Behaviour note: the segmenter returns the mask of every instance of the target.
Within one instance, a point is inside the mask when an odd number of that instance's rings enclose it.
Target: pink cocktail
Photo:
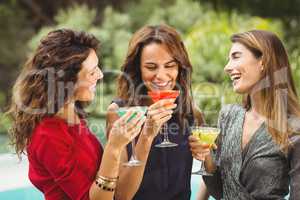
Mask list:
[[[180,91],[178,90],[158,90],[156,91],[148,91],[148,94],[151,98],[154,103],[160,101],[158,100],[167,99],[174,99],[178,97],[180,93]],[[169,141],[167,129],[167,124],[165,123],[162,128],[161,130],[161,134],[165,135],[163,140],[160,144],[154,145],[157,147],[163,148],[168,147],[174,147],[179,145],[175,143]]]
[[[148,91],[148,94],[154,102],[156,102],[162,99],[169,99],[176,98],[178,97],[180,93],[179,90],[164,90],[162,91]]]

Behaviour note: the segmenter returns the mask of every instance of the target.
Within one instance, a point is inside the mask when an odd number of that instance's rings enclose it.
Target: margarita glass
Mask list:
[[[196,127],[192,127],[192,135],[196,137],[201,142],[209,145],[209,149],[214,144],[216,139],[220,132],[220,130],[219,128],[211,127],[206,127],[194,126]],[[201,168],[199,171],[193,172],[192,173],[192,174],[197,175],[209,176],[213,175],[209,173],[205,170],[203,161],[199,161],[201,162]]]
[[[145,115],[146,112],[148,107],[146,106],[134,106],[130,107],[121,107],[117,110],[117,114],[121,117],[126,114],[129,110],[133,110],[134,112],[130,118],[127,120],[129,121],[136,117],[138,113]],[[131,157],[127,163],[123,163],[123,165],[128,166],[139,166],[143,163],[137,159],[135,151],[135,143],[134,139],[131,143],[132,151]]]
[[[179,90],[164,90],[160,91],[158,90],[156,91],[148,91],[148,95],[150,96],[154,103],[160,100],[165,99],[173,99],[178,97],[180,93]],[[154,146],[162,148],[169,147],[174,147],[179,145],[175,143],[169,141],[167,129],[167,125],[168,124],[164,123],[161,130],[160,131],[161,134],[163,134],[164,138],[162,142]]]

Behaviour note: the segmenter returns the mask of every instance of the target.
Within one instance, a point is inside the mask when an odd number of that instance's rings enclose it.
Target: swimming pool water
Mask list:
[[[5,192],[0,192],[0,199],[3,200],[43,200],[43,196],[41,192],[35,188],[33,187],[27,187],[25,188],[21,188],[13,190],[3,191]]]
[[[40,191],[33,187],[24,187],[26,188],[21,188],[13,190],[3,191],[5,192],[0,192],[0,199],[3,200],[43,200],[43,195]],[[193,176],[192,179],[192,193],[191,200],[195,200],[196,199],[197,191],[199,186],[197,183],[197,177],[199,176]],[[213,198],[210,198],[210,200],[213,200]]]

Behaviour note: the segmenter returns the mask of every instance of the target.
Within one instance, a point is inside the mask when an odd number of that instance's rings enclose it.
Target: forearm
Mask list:
[[[197,196],[197,200],[207,200],[209,198],[209,194],[207,190],[206,186],[201,176],[200,178],[199,191]]]
[[[109,178],[114,178],[118,177],[119,170],[119,166],[121,154],[121,151],[118,149],[113,147],[108,143],[105,148],[103,154],[101,164],[97,173],[98,175]],[[114,196],[114,192],[108,191],[101,189],[97,186],[95,182],[94,182],[91,187],[89,192],[91,200],[101,199],[106,200],[112,200]]]
[[[120,177],[116,194],[117,200],[131,200],[137,191],[141,183],[149,153],[153,139],[141,135],[136,146],[136,155],[139,161],[140,160],[143,164],[140,166],[127,168],[129,167],[122,167],[121,171],[120,172]]]
[[[206,156],[204,163],[206,171],[210,173],[211,173],[215,172],[217,168],[215,163],[214,163],[213,159],[211,155],[207,155],[209,156]]]

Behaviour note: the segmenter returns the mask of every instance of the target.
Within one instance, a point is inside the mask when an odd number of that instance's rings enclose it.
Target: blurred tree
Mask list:
[[[101,43],[102,66],[105,74],[104,78],[104,82],[107,83],[105,89],[105,93],[109,94],[113,93],[114,89],[115,89],[114,84],[109,84],[112,83],[120,72],[122,62],[125,57],[129,39],[130,39],[131,35],[130,27],[131,23],[129,16],[126,14],[115,11],[112,7],[108,6],[104,11],[103,20],[102,25],[98,28],[96,27],[90,30],[96,37],[100,39]]]
[[[99,90],[101,99],[97,99],[91,108],[92,113],[96,108],[111,101],[105,97],[112,98],[115,85],[113,81],[118,73],[126,53],[128,43],[132,33],[145,24],[155,24],[166,23],[178,29],[182,36],[187,47],[194,68],[193,79],[194,90],[195,96],[200,97],[197,102],[207,115],[207,119],[212,122],[214,120],[222,103],[236,102],[236,96],[226,84],[230,81],[224,76],[223,69],[226,63],[230,46],[230,36],[234,33],[256,28],[261,29],[270,30],[276,33],[281,37],[283,36],[283,28],[282,23],[278,20],[266,19],[259,17],[254,17],[233,11],[230,13],[223,11],[215,12],[210,6],[200,4],[191,0],[182,1],[178,0],[165,2],[158,0],[141,0],[140,4],[132,3],[128,4],[124,12],[116,10],[109,6],[104,11],[103,16],[103,20],[100,26],[95,25],[95,14],[93,9],[89,14],[82,15],[81,13],[87,13],[88,7],[84,6],[76,6],[71,9],[63,10],[55,17],[55,27],[67,27],[86,30],[96,35],[102,41],[102,62],[104,71],[106,71],[104,90]],[[104,108],[100,112],[94,112],[94,117],[100,113],[103,117]],[[202,84],[208,82],[205,88]],[[296,59],[295,52],[292,57]],[[76,21],[78,15],[81,18]],[[44,28],[44,32],[50,31]]]
[[[127,0],[100,0],[102,1],[96,0],[58,0],[54,1],[50,0],[45,0],[41,1],[37,0],[19,0],[19,4],[29,13],[28,19],[30,19],[33,26],[37,29],[42,28],[40,27],[45,26],[53,25],[55,22],[53,17],[57,15],[57,11],[62,9],[66,9],[74,5],[81,5],[83,4],[88,6],[88,7],[97,11],[97,21],[102,21],[102,11],[109,5],[114,6],[114,8],[119,9],[129,1]]]
[[[281,20],[284,26],[285,32],[284,36],[288,45],[290,49],[294,49],[299,47],[300,43],[300,0],[284,0],[286,1],[278,0],[253,0],[255,1],[242,0],[238,1],[234,0],[196,0],[199,2],[204,2],[214,6],[216,11],[227,11],[232,12],[247,13],[254,16],[258,16],[271,18],[275,18]]]
[[[33,32],[32,27],[28,26],[28,22],[26,18],[27,13],[21,9],[16,0],[9,0],[4,4],[0,4],[0,22],[1,26],[0,31],[0,108],[4,106],[7,102],[7,96],[8,98],[12,82],[15,78],[17,70],[19,66],[24,60],[26,53],[28,49],[24,44],[30,37]]]
[[[283,18],[299,17],[300,15],[300,1],[298,0],[288,0],[284,1],[280,0],[252,0],[254,1],[242,0],[238,1],[234,0],[198,0],[198,2],[203,2],[212,4],[215,9],[219,11],[226,9],[238,11],[240,11],[244,13],[247,12],[252,15],[258,15],[262,17]]]
[[[217,111],[222,103],[234,101],[233,94],[224,81],[223,68],[226,62],[230,45],[229,37],[233,33],[255,28],[271,30],[275,32],[286,41],[298,90],[300,89],[300,71],[299,48],[300,44],[299,7],[300,0],[281,1],[277,0],[256,0],[252,1],[216,0],[209,1],[205,0],[128,0],[105,0],[101,1],[93,0],[60,0],[54,1],[46,0],[42,1],[32,0],[4,0],[0,5],[0,21],[1,25],[0,34],[0,103],[6,99],[9,83],[13,80],[18,67],[28,53],[33,51],[41,38],[51,30],[63,27],[87,31],[94,34],[101,42],[101,64],[105,73],[105,83],[97,90],[102,99],[97,99],[91,110],[96,116],[102,116],[106,109],[104,105],[108,105],[114,94],[115,85],[114,81],[126,54],[128,43],[132,33],[145,24],[155,24],[166,23],[176,28],[181,34],[187,47],[194,68],[193,79],[193,85],[197,96],[205,96],[206,100],[198,100],[200,107],[207,111],[209,120],[214,119]],[[95,112],[99,106],[103,106],[100,111]],[[37,31],[32,38],[28,40],[33,34],[33,30]],[[272,17],[277,19],[264,18],[261,17]]]
[[[274,32],[281,36],[283,35],[282,25],[280,21],[255,17],[233,13],[230,15],[225,12],[219,12],[217,13],[211,10],[207,10],[206,12],[202,12],[197,21],[194,25],[190,27],[190,32],[187,33],[185,42],[194,67],[193,78],[193,82],[201,82],[206,81],[221,84],[224,80],[224,76],[223,69],[227,61],[228,54],[230,47],[230,36],[234,33],[241,32],[253,29],[258,29],[269,30]]]
[[[248,13],[251,15],[272,18],[280,20],[282,23],[284,31],[282,35],[284,39],[285,45],[287,49],[290,56],[290,60],[293,70],[293,74],[296,85],[299,92],[300,90],[300,64],[299,57],[300,49],[299,51],[300,41],[300,0],[288,0],[284,1],[278,0],[257,0],[251,1],[243,0],[239,1],[231,0],[222,0],[224,1],[216,0],[198,0],[198,2],[205,2],[211,4],[218,11],[224,11],[244,13]]]
[[[69,9],[63,9],[59,10],[57,15],[54,18],[54,24],[51,26],[45,26],[42,28],[29,40],[28,45],[32,52],[37,46],[42,37],[46,36],[49,31],[61,28],[68,28],[76,30],[81,31],[83,30],[88,32],[93,28],[94,24],[93,24],[95,19],[96,13],[97,12],[93,9],[89,9],[86,5],[72,5],[74,6],[67,8]]]

